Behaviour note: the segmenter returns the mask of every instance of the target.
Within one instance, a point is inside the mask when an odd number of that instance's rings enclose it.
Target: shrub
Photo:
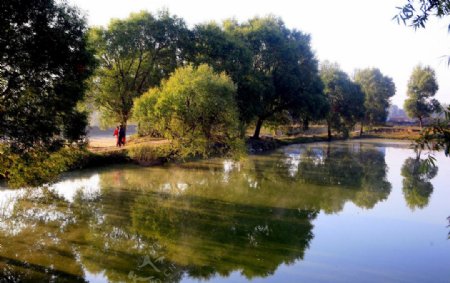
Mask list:
[[[143,145],[139,145],[128,148],[128,157],[135,162],[140,163],[138,164],[147,166],[151,165],[160,164],[164,163],[173,157],[173,152],[170,146],[159,146]]]
[[[239,126],[238,113],[235,98],[236,88],[231,79],[225,73],[217,74],[207,65],[201,65],[197,68],[190,66],[178,68],[168,80],[162,82],[161,87],[151,89],[135,101],[134,112],[134,117],[145,131],[158,134],[170,140],[172,146],[181,158],[199,156],[205,157],[218,154],[241,153],[243,148],[243,143],[239,136]]]
[[[32,187],[55,181],[61,173],[72,169],[81,168],[88,162],[90,155],[88,151],[82,148],[72,147],[66,147],[52,153],[42,148],[34,148],[20,154],[12,152],[7,149],[0,150],[0,175],[7,180],[9,186],[14,188],[23,187]]]

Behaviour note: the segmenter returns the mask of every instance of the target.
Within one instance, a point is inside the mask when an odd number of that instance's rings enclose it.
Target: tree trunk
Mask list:
[[[256,124],[255,131],[253,137],[255,139],[259,139],[260,132],[263,122],[264,121],[260,118],[259,117]]]
[[[362,121],[361,123],[360,127],[361,125],[360,132],[360,138],[362,136],[363,132],[363,125],[364,125]]]
[[[126,140],[127,124],[127,120],[129,120],[125,117],[124,117],[120,120],[122,120],[121,123],[122,126],[124,130],[123,131],[123,139],[124,137],[123,145],[125,145],[127,141]]]
[[[122,111],[121,116],[121,125],[122,125],[124,129],[125,135],[126,136],[127,125],[128,117],[129,119],[128,112]]]
[[[309,129],[309,121],[308,119],[304,119],[303,121],[303,125],[302,129],[305,131]]]
[[[328,138],[328,141],[331,141],[332,136],[331,135],[331,121],[327,121]]]
[[[422,118],[420,117],[419,117],[419,122],[420,128],[421,130],[423,126],[422,122]]]

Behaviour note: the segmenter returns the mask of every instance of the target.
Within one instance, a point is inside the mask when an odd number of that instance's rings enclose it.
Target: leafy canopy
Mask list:
[[[253,119],[252,108],[249,99],[250,92],[249,89],[251,82],[249,79],[249,72],[251,68],[251,52],[243,39],[225,29],[229,20],[224,22],[223,27],[214,22],[195,26],[193,31],[194,37],[194,46],[191,50],[189,59],[194,65],[207,64],[213,68],[217,72],[224,72],[231,77],[237,88],[237,93],[236,98],[239,110],[240,120],[245,124]]]
[[[436,93],[438,89],[438,85],[435,73],[431,67],[418,65],[414,69],[408,82],[407,95],[408,96],[404,103],[404,108],[409,117],[419,119],[421,127],[424,118],[428,118],[434,112],[440,111],[441,107],[439,102],[435,99],[433,97]]]
[[[345,137],[349,137],[349,132],[355,125],[359,121],[364,117],[365,110],[364,105],[365,96],[360,87],[356,83],[352,82],[346,73],[342,71],[338,65],[326,61],[321,64],[320,73],[321,78],[324,85],[324,92],[328,100],[330,106],[330,110],[327,117],[328,131],[328,138],[331,139],[331,128],[335,129],[342,133]]]
[[[288,29],[281,19],[271,16],[263,18],[256,17],[241,24],[234,21],[225,22],[225,31],[244,42],[251,55],[250,68],[245,78],[244,87],[245,91],[238,92],[238,103],[240,112],[246,114],[241,116],[248,117],[248,121],[257,120],[254,136],[257,139],[263,122],[274,118],[284,111],[295,111],[304,110],[311,111],[310,106],[314,104],[319,109],[325,99],[321,99],[322,91],[320,80],[318,74],[318,64],[310,45],[310,36],[299,31]]]
[[[234,99],[236,88],[231,79],[224,73],[216,74],[211,67],[203,64],[197,67],[191,65],[177,69],[169,79],[162,82],[161,87],[157,88],[152,88],[141,97],[135,100],[134,116],[139,124],[157,132],[170,140],[175,148],[182,157],[195,156],[199,155],[206,156],[216,153],[224,153],[240,149],[241,143],[239,138],[237,105]]]
[[[85,134],[86,122],[86,115],[76,109],[77,103],[83,99],[85,88],[85,80],[91,73],[93,58],[85,45],[86,23],[79,11],[63,2],[56,3],[52,0],[25,1],[21,0],[2,0],[0,6],[0,139],[7,143],[15,151],[22,152],[37,146],[47,149],[55,150],[61,146],[64,141],[72,142],[80,140]]]
[[[383,75],[379,69],[373,68],[369,68],[367,69],[357,70],[355,73],[355,82],[360,85],[361,88],[365,95],[365,122],[370,124],[370,125],[383,123],[386,121],[388,114],[388,110],[390,103],[390,97],[394,96],[395,92],[395,85],[392,78]]]
[[[117,19],[112,20],[107,28],[99,27],[92,28],[89,33],[89,44],[95,50],[98,66],[91,83],[91,98],[96,106],[101,110],[102,118],[105,123],[119,122],[125,125],[130,117],[134,99],[138,97],[150,87],[158,86],[161,80],[168,77],[175,68],[183,63],[184,53],[190,37],[190,33],[182,19],[172,16],[166,11],[162,11],[155,15],[144,11],[139,13],[132,14],[126,19],[121,20]]]

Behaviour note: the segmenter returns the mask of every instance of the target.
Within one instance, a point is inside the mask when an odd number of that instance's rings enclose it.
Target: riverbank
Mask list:
[[[28,159],[20,161],[23,166],[9,168],[6,175],[0,175],[0,181],[9,175],[8,183],[13,187],[33,186],[57,180],[59,174],[68,171],[106,166],[114,164],[125,164],[132,163],[144,166],[153,166],[160,165],[170,162],[182,162],[187,161],[178,157],[168,140],[157,138],[130,136],[127,145],[119,148],[115,146],[115,137],[101,137],[91,138],[86,148],[66,148],[47,157],[43,154],[41,161],[30,162]],[[316,127],[310,131],[288,136],[284,135],[274,137],[264,133],[260,139],[247,138],[245,144],[247,154],[255,154],[272,151],[280,147],[292,144],[322,142],[329,141],[325,131]],[[418,137],[420,132],[418,128],[406,127],[378,127],[365,132],[360,137],[359,132],[352,132],[350,139],[361,139],[372,138],[406,140],[412,141]],[[345,140],[341,137],[334,136],[332,141]]]
[[[149,166],[160,165],[170,161],[178,161],[170,148],[169,141],[161,138],[140,137],[132,136],[125,147],[119,148],[115,146],[114,137],[108,138],[103,137],[90,139],[88,150],[92,153],[90,159],[85,166],[92,167],[117,163],[135,163],[144,166]],[[324,142],[329,141],[326,133],[316,128],[310,132],[306,132],[295,135],[287,135],[276,137],[269,135],[263,135],[260,139],[247,138],[245,143],[247,153],[252,154],[261,153],[273,150],[286,145],[303,143]],[[420,133],[420,129],[416,127],[399,127],[376,127],[366,131],[360,136],[359,131],[352,132],[349,139],[370,139],[374,138],[385,139],[408,140],[412,141],[418,138]],[[343,140],[345,139],[339,136],[334,136],[331,141]]]

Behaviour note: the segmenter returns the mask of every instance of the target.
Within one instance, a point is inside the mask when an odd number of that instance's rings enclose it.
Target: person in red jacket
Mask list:
[[[116,136],[116,146],[118,147],[120,146],[119,139],[119,126],[117,126],[114,131],[113,137],[114,136]]]

